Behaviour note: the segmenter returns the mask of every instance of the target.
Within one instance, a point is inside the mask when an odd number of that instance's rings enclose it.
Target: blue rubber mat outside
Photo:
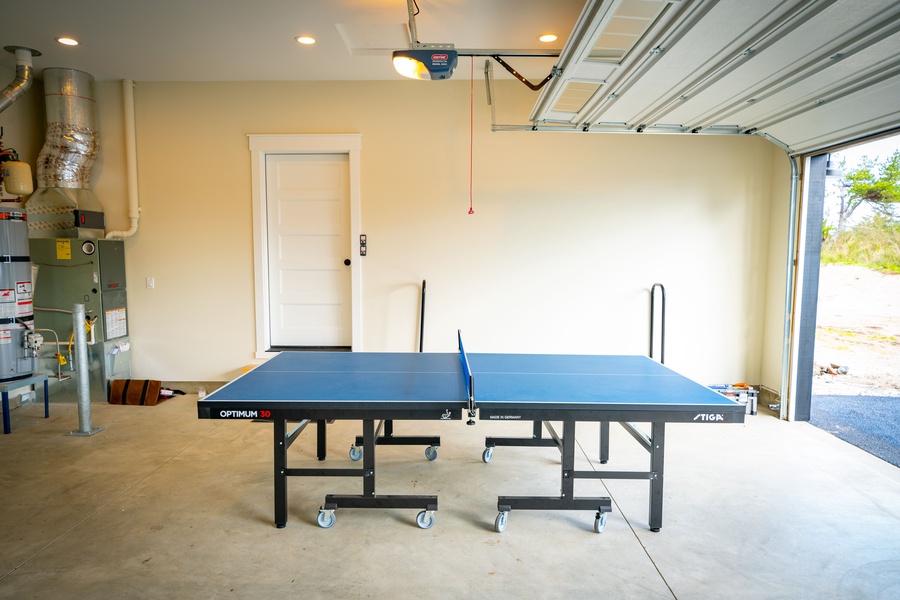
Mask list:
[[[900,397],[894,396],[818,396],[812,397],[810,423],[900,468]]]

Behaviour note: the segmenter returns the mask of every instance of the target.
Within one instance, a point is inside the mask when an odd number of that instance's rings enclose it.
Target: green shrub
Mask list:
[[[821,259],[822,264],[835,263],[859,265],[885,272],[900,273],[900,222],[880,214],[876,214],[869,219],[832,237],[824,231]]]

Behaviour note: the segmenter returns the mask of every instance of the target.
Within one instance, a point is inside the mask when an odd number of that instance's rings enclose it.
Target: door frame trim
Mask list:
[[[356,351],[362,348],[361,265],[357,243],[360,232],[360,162],[361,134],[248,134],[249,148],[251,154],[252,198],[252,225],[253,229],[256,343],[255,357],[260,359],[273,357],[277,353],[268,351],[270,347],[270,330],[267,231],[266,216],[267,200],[265,170],[266,156],[272,154],[338,154],[347,155],[349,160],[349,197],[350,223],[348,255],[351,259],[351,349]]]

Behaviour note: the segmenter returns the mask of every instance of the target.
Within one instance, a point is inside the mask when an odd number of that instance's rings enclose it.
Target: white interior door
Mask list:
[[[270,342],[273,347],[310,346],[351,346],[352,337],[351,324],[351,267],[344,263],[349,258],[350,210],[348,155],[338,154],[270,154],[265,157]]]

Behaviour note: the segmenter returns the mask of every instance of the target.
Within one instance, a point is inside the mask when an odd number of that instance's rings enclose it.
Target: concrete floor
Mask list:
[[[314,520],[327,492],[360,492],[359,479],[291,479],[289,486],[289,523],[283,530],[272,526],[271,426],[262,422],[197,420],[195,395],[186,395],[153,407],[92,405],[92,422],[105,430],[91,438],[65,435],[79,426],[74,404],[51,404],[51,418],[45,421],[40,403],[12,410],[13,433],[0,437],[0,540],[0,598],[494,598],[740,598],[843,599],[900,597],[900,469],[805,423],[786,423],[762,412],[743,425],[670,425],[667,429],[665,508],[662,532],[647,530],[647,481],[577,481],[577,495],[611,495],[614,504],[605,533],[593,533],[593,513],[514,511],[503,534],[493,531],[497,494],[558,494],[558,454],[552,449],[496,448],[491,464],[481,462],[484,436],[528,433],[527,424],[443,422],[396,423],[396,433],[442,434],[439,459],[430,463],[417,447],[379,447],[378,493],[438,493],[441,502],[433,529],[418,529],[414,511],[341,509],[332,529],[321,529]],[[646,455],[624,430],[613,426],[611,469],[647,469]],[[353,421],[330,425],[328,466],[354,466],[347,452],[359,426]],[[597,465],[597,426],[578,426],[579,470]],[[316,464],[312,429],[291,448],[291,467]]]

